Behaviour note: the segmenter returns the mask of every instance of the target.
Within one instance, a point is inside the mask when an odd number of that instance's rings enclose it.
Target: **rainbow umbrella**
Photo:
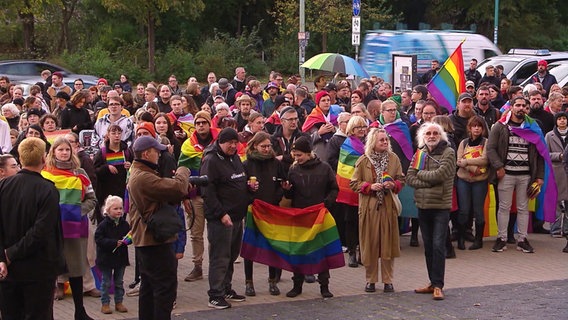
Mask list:
[[[369,77],[368,73],[365,70],[359,63],[352,58],[344,55],[333,53],[321,53],[311,58],[300,66],[302,67],[312,69],[341,73],[363,77]]]

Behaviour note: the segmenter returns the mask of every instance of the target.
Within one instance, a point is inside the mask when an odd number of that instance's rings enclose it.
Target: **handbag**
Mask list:
[[[175,207],[171,205],[167,204],[162,204],[159,209],[158,209],[153,213],[150,216],[145,222],[149,231],[153,234],[154,238],[157,242],[164,242],[171,238],[183,229],[183,225]]]
[[[398,216],[400,216],[402,212],[402,203],[399,198],[398,194],[394,193],[393,191],[389,189],[389,191],[391,195],[395,206],[395,210],[396,210]]]

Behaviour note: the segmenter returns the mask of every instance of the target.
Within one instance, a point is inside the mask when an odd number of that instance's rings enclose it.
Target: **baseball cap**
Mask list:
[[[147,136],[142,136],[138,138],[134,141],[133,147],[133,151],[136,152],[141,152],[151,148],[158,149],[156,150],[162,151],[166,149],[166,146],[160,143],[154,138]]]
[[[467,99],[473,100],[472,96],[470,95],[472,94],[467,93],[463,93],[459,95],[458,102],[460,102]]]
[[[542,66],[541,65],[545,67],[547,67],[548,64],[546,60],[539,60],[538,62],[538,66]]]
[[[470,80],[466,81],[466,85],[465,83],[466,88],[471,87],[475,87],[475,85],[473,81]]]

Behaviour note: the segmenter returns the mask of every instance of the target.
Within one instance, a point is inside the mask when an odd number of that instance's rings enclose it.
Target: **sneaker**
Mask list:
[[[506,242],[501,239],[502,238],[497,238],[497,239],[492,249],[493,252],[502,252],[507,249]]]
[[[225,295],[225,299],[237,302],[241,302],[246,300],[246,297],[242,295],[237,294],[235,291],[236,290],[231,290]]]
[[[218,297],[216,298],[210,298],[208,303],[208,307],[216,309],[224,309],[232,307],[230,306],[232,305],[228,302],[222,297]]]
[[[527,239],[526,238],[522,241],[519,241],[517,244],[517,250],[521,251],[524,253],[534,253],[534,249],[533,248],[529,243]]]
[[[138,283],[134,288],[126,292],[126,295],[130,297],[137,296],[139,295],[140,287],[140,283]]]
[[[140,280],[135,280],[127,286],[131,289],[133,289],[135,287],[139,284]]]

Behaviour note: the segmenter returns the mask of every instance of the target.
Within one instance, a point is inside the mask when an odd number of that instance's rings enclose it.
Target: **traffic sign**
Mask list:
[[[352,32],[355,33],[360,33],[361,25],[361,18],[358,16],[353,16],[352,19]]]
[[[360,46],[360,33],[352,33],[352,45],[358,46],[359,44]]]
[[[361,3],[360,0],[353,0],[353,16],[359,16],[360,14]]]

